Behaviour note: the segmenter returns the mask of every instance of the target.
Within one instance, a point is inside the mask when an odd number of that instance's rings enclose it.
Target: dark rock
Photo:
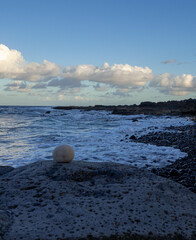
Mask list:
[[[62,106],[54,107],[54,109],[61,110],[67,110],[78,109],[86,111],[97,110],[95,111],[103,110],[108,111],[112,111],[112,114],[128,115],[145,114],[163,115],[164,114],[171,115],[192,116],[196,116],[196,99],[189,99],[187,100],[177,101],[157,102],[159,103],[149,102],[143,102],[139,105],[133,104],[135,105],[124,105],[114,106],[106,105],[84,106]],[[137,121],[137,119],[133,119],[132,121]]]
[[[135,135],[133,135],[129,138],[132,140],[136,140],[137,138],[136,139]]]
[[[50,111],[46,111],[46,114],[50,114],[52,112]]]
[[[0,240],[2,236],[3,238],[3,236],[7,231],[11,225],[12,223],[12,217],[10,212],[9,211],[1,210],[0,211]]]
[[[195,135],[196,129],[196,124],[192,125],[189,125],[176,127],[172,126],[166,129],[170,132],[164,130],[159,132],[153,133],[153,132],[138,138],[135,141],[144,143],[149,144],[153,144],[159,146],[171,146],[175,148],[179,149],[183,152],[187,152],[188,156],[178,160],[176,162],[169,165],[163,168],[159,168],[151,170],[156,174],[164,177],[169,178],[187,187],[196,194],[196,187],[194,184],[196,181],[196,139]]]
[[[10,166],[0,166],[0,176],[9,172],[13,170],[14,168]]]
[[[138,119],[134,118],[136,119],[132,119],[132,122],[138,122]]]
[[[169,173],[169,174],[171,177],[174,176],[179,176],[180,173],[179,172],[177,169],[171,169]]]

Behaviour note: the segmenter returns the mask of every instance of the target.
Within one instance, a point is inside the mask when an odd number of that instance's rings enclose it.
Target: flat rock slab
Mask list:
[[[40,161],[14,170],[5,174],[0,177],[0,203],[1,209],[8,210],[12,213],[12,224],[3,235],[3,240],[26,239],[48,239],[91,239],[96,238],[100,239],[104,236],[110,239],[135,239],[130,237],[137,235],[142,237],[137,239],[148,239],[141,236],[153,239],[153,235],[156,239],[173,239],[173,235],[182,235],[184,238],[179,239],[196,239],[196,195],[184,187],[179,184],[155,175],[148,171],[125,165],[109,163],[75,162],[67,164],[56,163],[53,161]]]

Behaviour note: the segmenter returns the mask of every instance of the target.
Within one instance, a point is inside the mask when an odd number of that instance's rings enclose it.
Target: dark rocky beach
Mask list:
[[[153,134],[146,135],[139,138],[135,141],[151,144],[154,144],[158,146],[172,146],[179,149],[183,152],[187,152],[188,156],[182,159],[178,160],[174,163],[163,168],[151,169],[156,174],[168,178],[181,184],[188,188],[196,194],[196,124],[193,125],[180,127],[172,127],[168,130],[172,130],[172,132],[164,132],[164,131]]]
[[[176,127],[171,127],[159,132],[151,133],[147,135],[137,138],[133,135],[127,135],[120,141],[132,141],[144,143],[149,144],[153,144],[159,146],[166,146],[173,147],[179,149],[183,152],[187,153],[186,157],[178,160],[171,164],[163,168],[152,168],[152,172],[156,174],[170,179],[183,185],[188,188],[196,194],[196,124],[192,125]]]

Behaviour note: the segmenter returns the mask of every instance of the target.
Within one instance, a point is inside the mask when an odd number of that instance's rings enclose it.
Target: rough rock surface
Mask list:
[[[10,226],[11,226],[12,222],[12,217],[9,211],[1,210],[0,211],[0,240],[4,234],[8,231]]]
[[[0,176],[13,170],[14,168],[10,166],[0,166]]]
[[[174,234],[181,235],[180,239],[196,239],[196,195],[181,185],[169,180],[156,175],[146,170],[140,170],[131,166],[109,163],[73,162],[69,164],[62,164],[51,161],[40,161],[14,170],[1,176],[0,179],[0,205],[2,209],[11,211],[13,222],[11,226],[7,231],[2,233],[4,240],[25,239],[48,239],[91,239],[96,238],[101,239],[102,236],[111,237],[108,239],[154,239],[173,239]],[[139,238],[130,238],[135,234],[139,235]],[[123,238],[120,236],[127,236]]]

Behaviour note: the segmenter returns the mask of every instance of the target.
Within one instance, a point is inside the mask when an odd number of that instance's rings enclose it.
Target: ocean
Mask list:
[[[184,118],[173,116],[160,116],[138,115],[122,116],[124,115],[114,115],[107,111],[64,110],[56,110],[51,107],[30,107],[8,106],[0,106],[0,165],[18,167],[37,161],[44,160],[52,160],[52,153],[55,147],[63,144],[67,144],[73,147],[75,152],[74,160],[82,161],[101,162],[112,162],[128,164],[141,168],[163,167],[177,160],[186,156],[186,153],[172,147],[157,146],[149,144],[137,143],[128,138],[133,135],[137,137],[153,132],[164,131],[170,131],[164,128],[172,126],[179,126],[193,124],[188,118]]]

